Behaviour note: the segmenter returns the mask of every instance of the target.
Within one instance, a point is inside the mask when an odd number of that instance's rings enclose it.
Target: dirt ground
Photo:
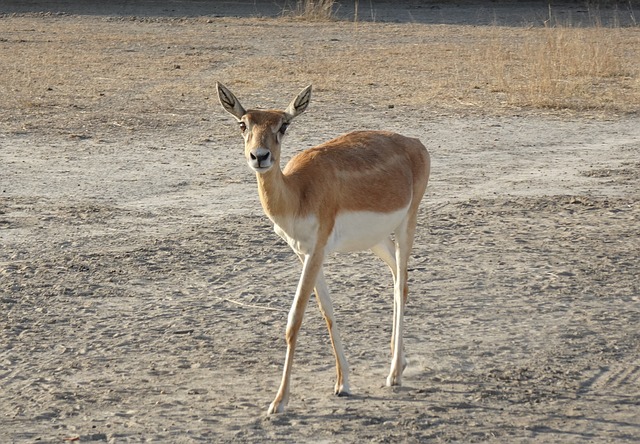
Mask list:
[[[308,110],[291,128],[283,150],[292,153],[355,128],[387,129],[420,138],[432,153],[432,178],[423,203],[411,266],[405,340],[408,364],[401,389],[384,387],[389,361],[393,286],[387,267],[367,252],[331,257],[326,272],[350,366],[353,397],[333,397],[334,362],[325,325],[313,303],[306,312],[294,366],[291,401],[285,415],[266,416],[282,371],[286,317],[300,271],[299,263],[262,214],[253,176],[243,159],[241,136],[215,99],[213,81],[224,81],[246,105],[284,107],[306,83],[268,76],[233,61],[247,53],[278,56],[291,39],[307,39],[308,51],[331,55],[333,39],[349,40],[354,24],[339,22],[321,25],[267,17],[273,10],[255,11],[260,2],[217,3],[197,2],[103,2],[98,9],[73,10],[75,3],[33,2],[2,3],[0,23],[1,93],[0,124],[0,441],[5,442],[318,442],[640,442],[640,121],[637,114],[599,115],[524,110],[500,111],[431,107],[410,102],[411,82],[392,92],[320,80]],[[405,45],[420,28],[443,25],[404,23],[420,11],[435,22],[486,24],[499,13],[514,26],[537,22],[547,8],[496,4],[497,9],[431,5],[439,20],[416,2],[378,4],[375,10],[380,23],[362,24],[360,42],[378,38]],[[457,28],[435,28],[454,36]],[[381,22],[395,16],[398,23]]]

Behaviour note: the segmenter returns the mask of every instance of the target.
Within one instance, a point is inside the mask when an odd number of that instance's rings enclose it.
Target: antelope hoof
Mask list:
[[[335,391],[335,395],[339,397],[347,397],[351,396],[351,394],[349,390],[345,390],[343,387],[343,389],[337,390]]]
[[[351,395],[351,394],[348,383],[344,383],[346,384],[336,384],[334,392],[336,396],[341,397],[347,397]]]
[[[395,386],[401,386],[401,374],[397,374],[397,375],[392,372],[387,378],[386,382],[386,386],[390,387]]]
[[[270,406],[268,410],[268,415],[283,413],[285,409],[285,403],[281,401],[274,400],[270,405]]]

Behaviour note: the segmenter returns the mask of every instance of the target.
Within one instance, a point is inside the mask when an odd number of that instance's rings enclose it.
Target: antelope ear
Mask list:
[[[223,108],[228,112],[234,116],[237,120],[241,120],[242,116],[247,113],[246,112],[242,105],[232,92],[222,84],[216,81],[216,87],[219,100]]]
[[[304,112],[308,106],[311,98],[312,85],[309,85],[301,91],[298,95],[289,105],[285,111],[288,122],[294,118]]]

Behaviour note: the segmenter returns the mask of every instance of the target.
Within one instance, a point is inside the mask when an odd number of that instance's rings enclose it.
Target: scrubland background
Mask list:
[[[0,9],[0,429],[8,442],[139,442],[258,442],[275,439],[287,442],[637,442],[640,438],[639,286],[640,216],[640,31],[635,3],[541,5],[534,2],[330,2],[330,14],[309,14],[304,3],[238,2],[27,2],[3,2]],[[272,231],[259,206],[254,176],[246,167],[236,126],[216,102],[214,81],[226,83],[247,107],[283,108],[308,83],[315,85],[311,107],[291,128],[284,149],[288,156],[352,129],[387,129],[420,138],[433,154],[432,178],[423,204],[411,267],[405,346],[409,362],[402,388],[385,388],[392,307],[392,280],[385,266],[367,252],[330,258],[327,274],[352,374],[353,397],[333,398],[334,363],[324,323],[312,304],[306,314],[294,368],[293,394],[287,414],[267,418],[265,410],[275,394],[283,362],[286,315],[300,271],[298,261]]]

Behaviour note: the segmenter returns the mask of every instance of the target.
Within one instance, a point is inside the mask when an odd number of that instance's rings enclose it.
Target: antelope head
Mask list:
[[[284,111],[278,110],[245,110],[239,101],[230,90],[220,83],[216,83],[219,101],[225,110],[236,118],[245,143],[245,157],[250,168],[259,173],[266,173],[275,165],[279,165],[281,144],[288,127],[293,119],[305,111],[310,101],[312,86],[310,85],[303,89]]]

